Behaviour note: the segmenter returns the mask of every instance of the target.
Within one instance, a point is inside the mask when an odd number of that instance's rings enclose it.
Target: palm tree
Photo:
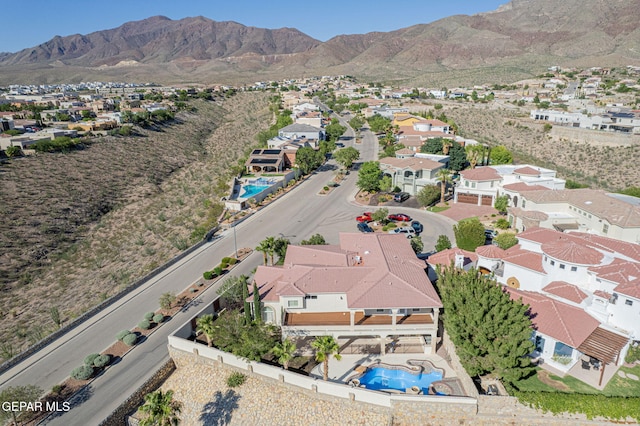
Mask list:
[[[275,237],[271,236],[263,240],[267,248],[267,252],[270,256],[271,260],[271,265],[274,265],[274,257],[276,249],[276,241]]]
[[[479,161],[481,156],[484,152],[484,147],[478,144],[476,145],[469,145],[465,148],[467,157],[467,161],[468,160],[472,169],[475,168]]]
[[[288,338],[278,343],[273,347],[271,351],[273,355],[277,357],[279,363],[283,366],[285,370],[288,370],[289,361],[294,357],[294,353],[296,349],[296,345],[293,341]]]
[[[275,240],[274,237],[269,237],[266,239],[261,241],[259,244],[256,248],[256,250],[261,252],[263,253],[263,257],[264,265],[268,265],[267,264],[268,255],[273,253],[273,244]]]
[[[446,190],[447,183],[451,182],[451,171],[447,169],[441,168],[443,169],[438,170],[436,177],[437,179],[440,183],[441,194],[441,198],[440,203],[444,203],[445,199],[445,188]]]
[[[161,390],[146,394],[144,398],[146,403],[139,410],[148,416],[140,422],[140,426],[174,426],[180,424],[180,418],[177,416],[181,413],[182,403],[173,400],[173,390],[169,390],[164,394]]]
[[[323,362],[323,378],[326,382],[328,379],[328,374],[329,360],[332,354],[336,360],[340,360],[341,356],[339,353],[339,346],[333,336],[319,336],[310,344],[316,351],[316,362]]]
[[[443,139],[442,142],[442,147],[443,153],[444,155],[448,155],[450,149],[453,145],[453,141],[450,139]]]
[[[206,314],[197,318],[196,323],[196,330],[197,334],[204,334],[207,340],[208,347],[212,347],[212,338],[215,327],[214,324],[214,318],[213,314]]]

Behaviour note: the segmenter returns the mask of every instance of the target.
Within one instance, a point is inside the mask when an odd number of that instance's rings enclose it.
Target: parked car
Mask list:
[[[396,202],[402,202],[410,198],[410,194],[406,192],[399,192],[394,195],[393,200]]]
[[[371,233],[375,231],[365,222],[361,222],[357,224],[357,227],[360,232],[367,233]]]
[[[356,217],[356,220],[359,222],[370,222],[372,221],[371,214],[373,213],[369,212],[365,212],[360,216]]]
[[[485,236],[487,239],[491,239],[495,238],[498,234],[499,233],[495,230],[485,229]]]
[[[411,227],[415,230],[416,234],[418,234],[422,233],[423,229],[423,225],[418,221],[412,221],[411,223]]]
[[[411,227],[400,227],[389,231],[389,234],[399,234],[406,235],[407,238],[411,238],[415,236],[416,234],[415,230]]]
[[[394,221],[409,222],[412,220],[411,217],[405,214],[392,214],[388,216],[388,218],[389,220]]]

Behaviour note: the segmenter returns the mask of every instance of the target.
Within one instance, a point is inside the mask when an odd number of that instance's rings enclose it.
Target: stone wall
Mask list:
[[[636,135],[624,134],[616,132],[611,132],[599,131],[554,125],[549,134],[552,139],[557,141],[566,140],[598,146],[622,147],[636,145],[640,145],[640,135]]]
[[[462,384],[466,395],[473,398],[477,398],[479,394],[475,384],[462,365],[459,358],[456,353],[455,348],[446,331],[443,331],[442,336],[442,345],[438,352],[451,366],[454,370],[458,378]]]
[[[132,412],[143,403],[145,395],[156,390],[176,369],[176,364],[170,359],[164,364],[144,383],[104,420],[100,424],[100,426],[120,426],[128,424],[127,419]]]

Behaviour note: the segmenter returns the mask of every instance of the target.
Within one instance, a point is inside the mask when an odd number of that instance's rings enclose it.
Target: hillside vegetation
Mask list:
[[[216,102],[192,101],[195,111],[179,113],[175,124],[149,129],[137,129],[142,135],[133,137],[104,137],[91,140],[84,149],[62,154],[44,154],[15,160],[0,166],[0,267],[0,283],[3,288],[0,299],[2,354],[5,358],[47,334],[54,326],[50,309],[57,308],[63,321],[72,319],[199,240],[209,227],[213,226],[222,209],[217,201],[225,186],[226,179],[218,180],[256,140],[256,134],[269,126],[271,119],[267,95],[262,93],[241,93],[231,98]]]

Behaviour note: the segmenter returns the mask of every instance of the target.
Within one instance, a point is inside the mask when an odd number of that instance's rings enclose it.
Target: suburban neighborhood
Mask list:
[[[103,342],[72,372],[47,373],[46,400],[73,401],[69,411],[40,413],[31,424],[77,424],[88,391],[141,357],[140,351],[156,339],[162,355],[127,401],[110,401],[107,424],[143,424],[151,399],[165,397],[185,424],[216,424],[224,415],[238,423],[261,424],[254,404],[262,404],[270,414],[265,424],[290,421],[304,405],[316,404],[330,424],[362,415],[362,424],[451,424],[463,417],[473,424],[531,424],[636,421],[640,365],[640,198],[629,193],[579,187],[560,170],[516,159],[510,149],[469,137],[448,114],[461,104],[477,104],[517,111],[521,123],[546,126],[544,132],[578,130],[590,140],[603,134],[612,145],[636,145],[640,134],[639,100],[625,89],[640,90],[638,66],[625,67],[624,77],[611,84],[609,68],[567,69],[553,66],[541,77],[508,85],[446,88],[396,87],[360,82],[350,76],[328,76],[260,82],[241,86],[167,86],[105,82],[33,86],[14,85],[0,89],[0,145],[3,163],[26,162],[56,151],[67,154],[83,146],[175,126],[181,114],[193,114],[204,102],[219,106],[232,97],[252,94],[268,96],[272,123],[256,126],[257,140],[234,163],[228,162],[202,204],[220,206],[201,229],[179,245],[181,252],[164,265],[157,264],[145,279],[115,296],[105,296],[103,310],[127,301],[149,281],[172,283],[174,289],[145,300],[147,312],[138,325],[119,332],[105,351]],[[38,351],[5,358],[2,383],[25,382],[25,370],[11,370]],[[586,402],[570,411],[556,408],[553,402],[576,394]],[[600,397],[609,401],[594,412],[584,410]],[[300,413],[302,424],[318,422]]]

